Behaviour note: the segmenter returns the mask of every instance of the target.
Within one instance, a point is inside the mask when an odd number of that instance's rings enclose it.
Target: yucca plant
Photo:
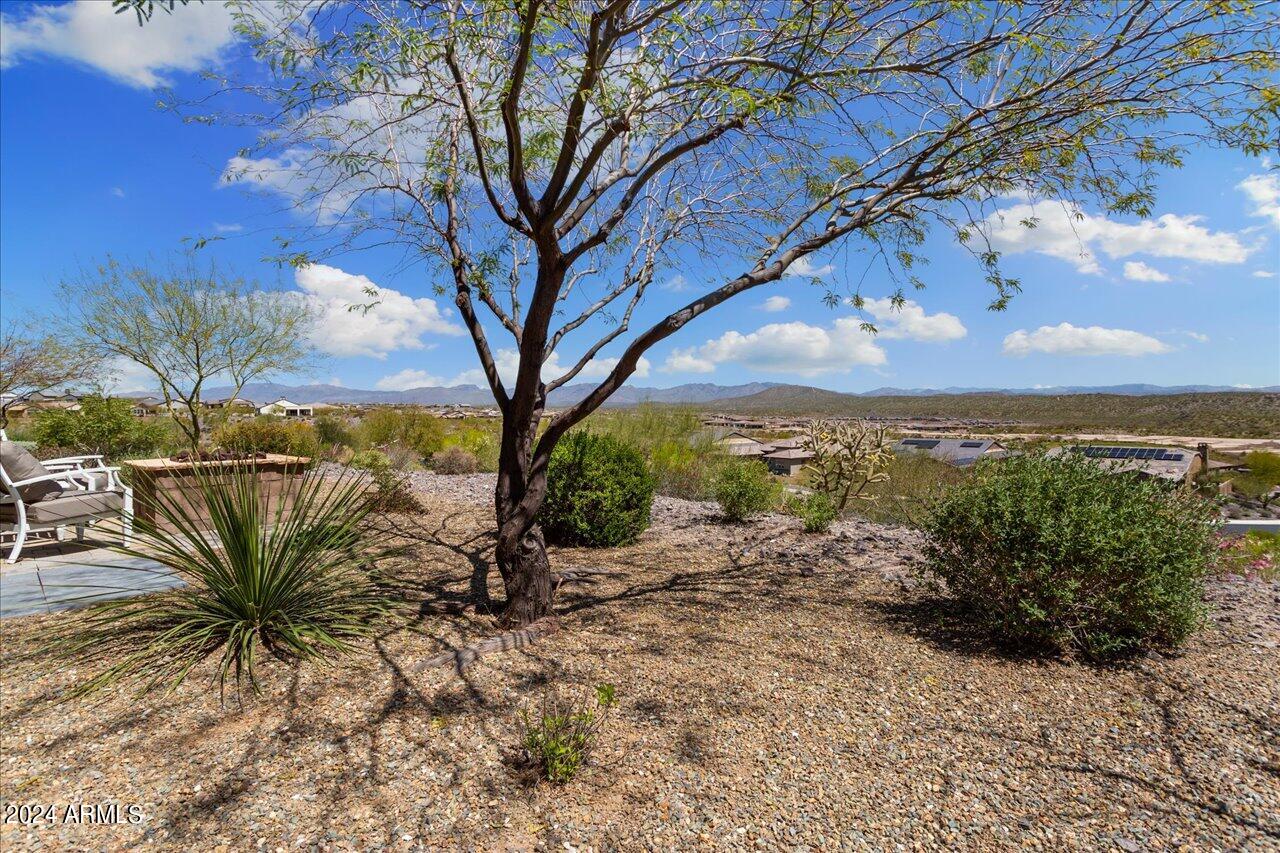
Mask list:
[[[70,620],[69,632],[57,640],[60,650],[79,664],[107,664],[74,690],[79,695],[126,680],[138,681],[143,692],[160,687],[176,689],[201,662],[216,656],[215,678],[221,692],[230,678],[238,690],[246,681],[256,693],[260,690],[255,663],[262,649],[283,660],[327,662],[352,650],[354,641],[369,635],[391,606],[380,564],[398,550],[379,543],[368,521],[376,506],[376,492],[366,479],[349,472],[329,479],[312,470],[286,482],[285,495],[272,507],[251,462],[205,472],[198,468],[194,479],[176,494],[160,492],[150,501],[155,521],[137,520],[134,543],[117,551],[162,565],[137,571],[151,573],[162,571],[186,582],[184,586],[146,597],[97,603],[83,618]]]

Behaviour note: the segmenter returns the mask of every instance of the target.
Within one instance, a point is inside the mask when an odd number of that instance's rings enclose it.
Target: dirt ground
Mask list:
[[[171,695],[138,699],[124,688],[93,703],[57,703],[58,691],[86,674],[52,663],[41,642],[52,624],[75,613],[20,618],[3,622],[0,789],[6,804],[55,806],[54,819],[17,823],[5,809],[4,850],[161,848],[218,850],[369,849],[526,850],[846,849],[1275,850],[1280,839],[1280,584],[1234,579],[1214,583],[1214,621],[1179,655],[1154,654],[1113,668],[1013,658],[964,633],[910,577],[917,543],[912,532],[847,521],[827,537],[804,536],[794,520],[776,517],[737,527],[722,524],[702,505],[662,500],[652,529],[633,547],[608,551],[560,550],[552,555],[557,569],[592,569],[594,583],[568,583],[561,589],[561,631],[530,645],[485,656],[460,673],[447,666],[412,672],[414,664],[498,633],[476,598],[488,566],[490,518],[482,504],[429,494],[415,561],[411,617],[370,644],[367,652],[328,668],[267,663],[265,694],[222,705],[205,672]],[[587,692],[600,681],[615,684],[619,701],[592,765],[567,787],[525,784],[511,764],[515,713],[551,689]],[[89,822],[66,822],[67,806],[118,804],[120,812],[89,811]]]

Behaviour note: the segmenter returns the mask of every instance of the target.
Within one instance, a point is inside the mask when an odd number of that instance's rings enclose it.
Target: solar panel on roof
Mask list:
[[[961,442],[960,447],[965,448],[978,448],[982,446],[984,442],[978,441],[968,441],[964,442]]]
[[[905,439],[901,442],[905,445],[909,445],[919,447],[923,449],[931,449],[938,446],[940,440],[912,439]]]

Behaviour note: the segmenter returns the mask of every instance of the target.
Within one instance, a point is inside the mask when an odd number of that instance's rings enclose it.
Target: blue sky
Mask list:
[[[794,276],[742,296],[700,318],[652,351],[634,384],[667,386],[689,381],[782,381],[858,392],[887,384],[902,387],[1163,384],[1280,385],[1280,170],[1237,153],[1207,150],[1192,152],[1184,169],[1165,175],[1153,218],[1110,217],[1086,208],[1077,220],[1057,206],[1037,205],[1040,229],[1020,229],[1020,200],[1008,200],[1004,222],[989,222],[1007,274],[1020,278],[1025,289],[1002,314],[985,310],[992,293],[970,255],[941,233],[927,242],[926,288],[901,315],[874,301],[868,310],[882,330],[874,341],[856,332],[856,312],[825,307],[806,276]],[[226,162],[254,139],[249,129],[188,124],[156,107],[155,85],[169,85],[182,95],[200,91],[197,69],[229,60],[236,49],[223,12],[212,3],[155,19],[143,40],[131,15],[111,16],[106,2],[56,5],[3,3],[4,53],[0,82],[0,305],[5,319],[58,312],[53,290],[60,278],[111,253],[122,259],[164,262],[185,248],[184,238],[221,237],[201,250],[242,274],[309,293],[326,312],[317,342],[328,356],[315,376],[284,378],[386,388],[476,381],[475,355],[448,301],[434,296],[429,272],[390,250],[347,254],[300,273],[267,263],[272,236],[298,223],[279,201],[219,184]],[[738,272],[740,258],[688,259],[685,267],[665,273],[641,310],[639,319],[656,318],[692,297],[696,287]],[[835,285],[862,277],[864,261],[851,246],[814,260],[808,271]],[[346,311],[367,279],[383,292],[383,304],[365,319]],[[895,288],[885,274],[873,272],[861,289],[871,299],[887,297]],[[146,386],[127,371],[117,382],[122,391]]]

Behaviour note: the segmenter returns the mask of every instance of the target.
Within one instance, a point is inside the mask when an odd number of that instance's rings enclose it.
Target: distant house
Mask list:
[[[792,476],[799,473],[813,458],[814,454],[810,451],[801,447],[785,447],[764,453],[762,458],[772,473],[783,476]]]
[[[1074,445],[1059,447],[1048,451],[1048,456],[1057,456],[1067,453],[1078,454],[1085,459],[1116,473],[1137,472],[1139,476],[1155,478],[1178,483],[1189,483],[1203,467],[1203,457],[1197,451],[1180,447],[1167,448],[1107,445]]]
[[[966,467],[984,458],[998,458],[1008,454],[1007,449],[999,442],[993,439],[943,438],[904,438],[893,446],[894,454],[923,453],[937,460],[961,467]]]
[[[141,417],[155,414],[163,410],[165,405],[164,401],[158,398],[147,396],[149,397],[135,398],[131,399],[131,414],[137,417]]]
[[[291,418],[309,418],[314,416],[314,406],[307,404],[296,404],[284,398],[281,398],[273,402],[257,408],[258,415],[270,415]]]
[[[717,441],[717,445],[723,452],[733,456],[762,456],[770,446],[756,439],[739,432],[730,432]]]
[[[250,408],[251,409],[256,408],[252,401],[238,397],[202,401],[203,406],[208,409]]]

